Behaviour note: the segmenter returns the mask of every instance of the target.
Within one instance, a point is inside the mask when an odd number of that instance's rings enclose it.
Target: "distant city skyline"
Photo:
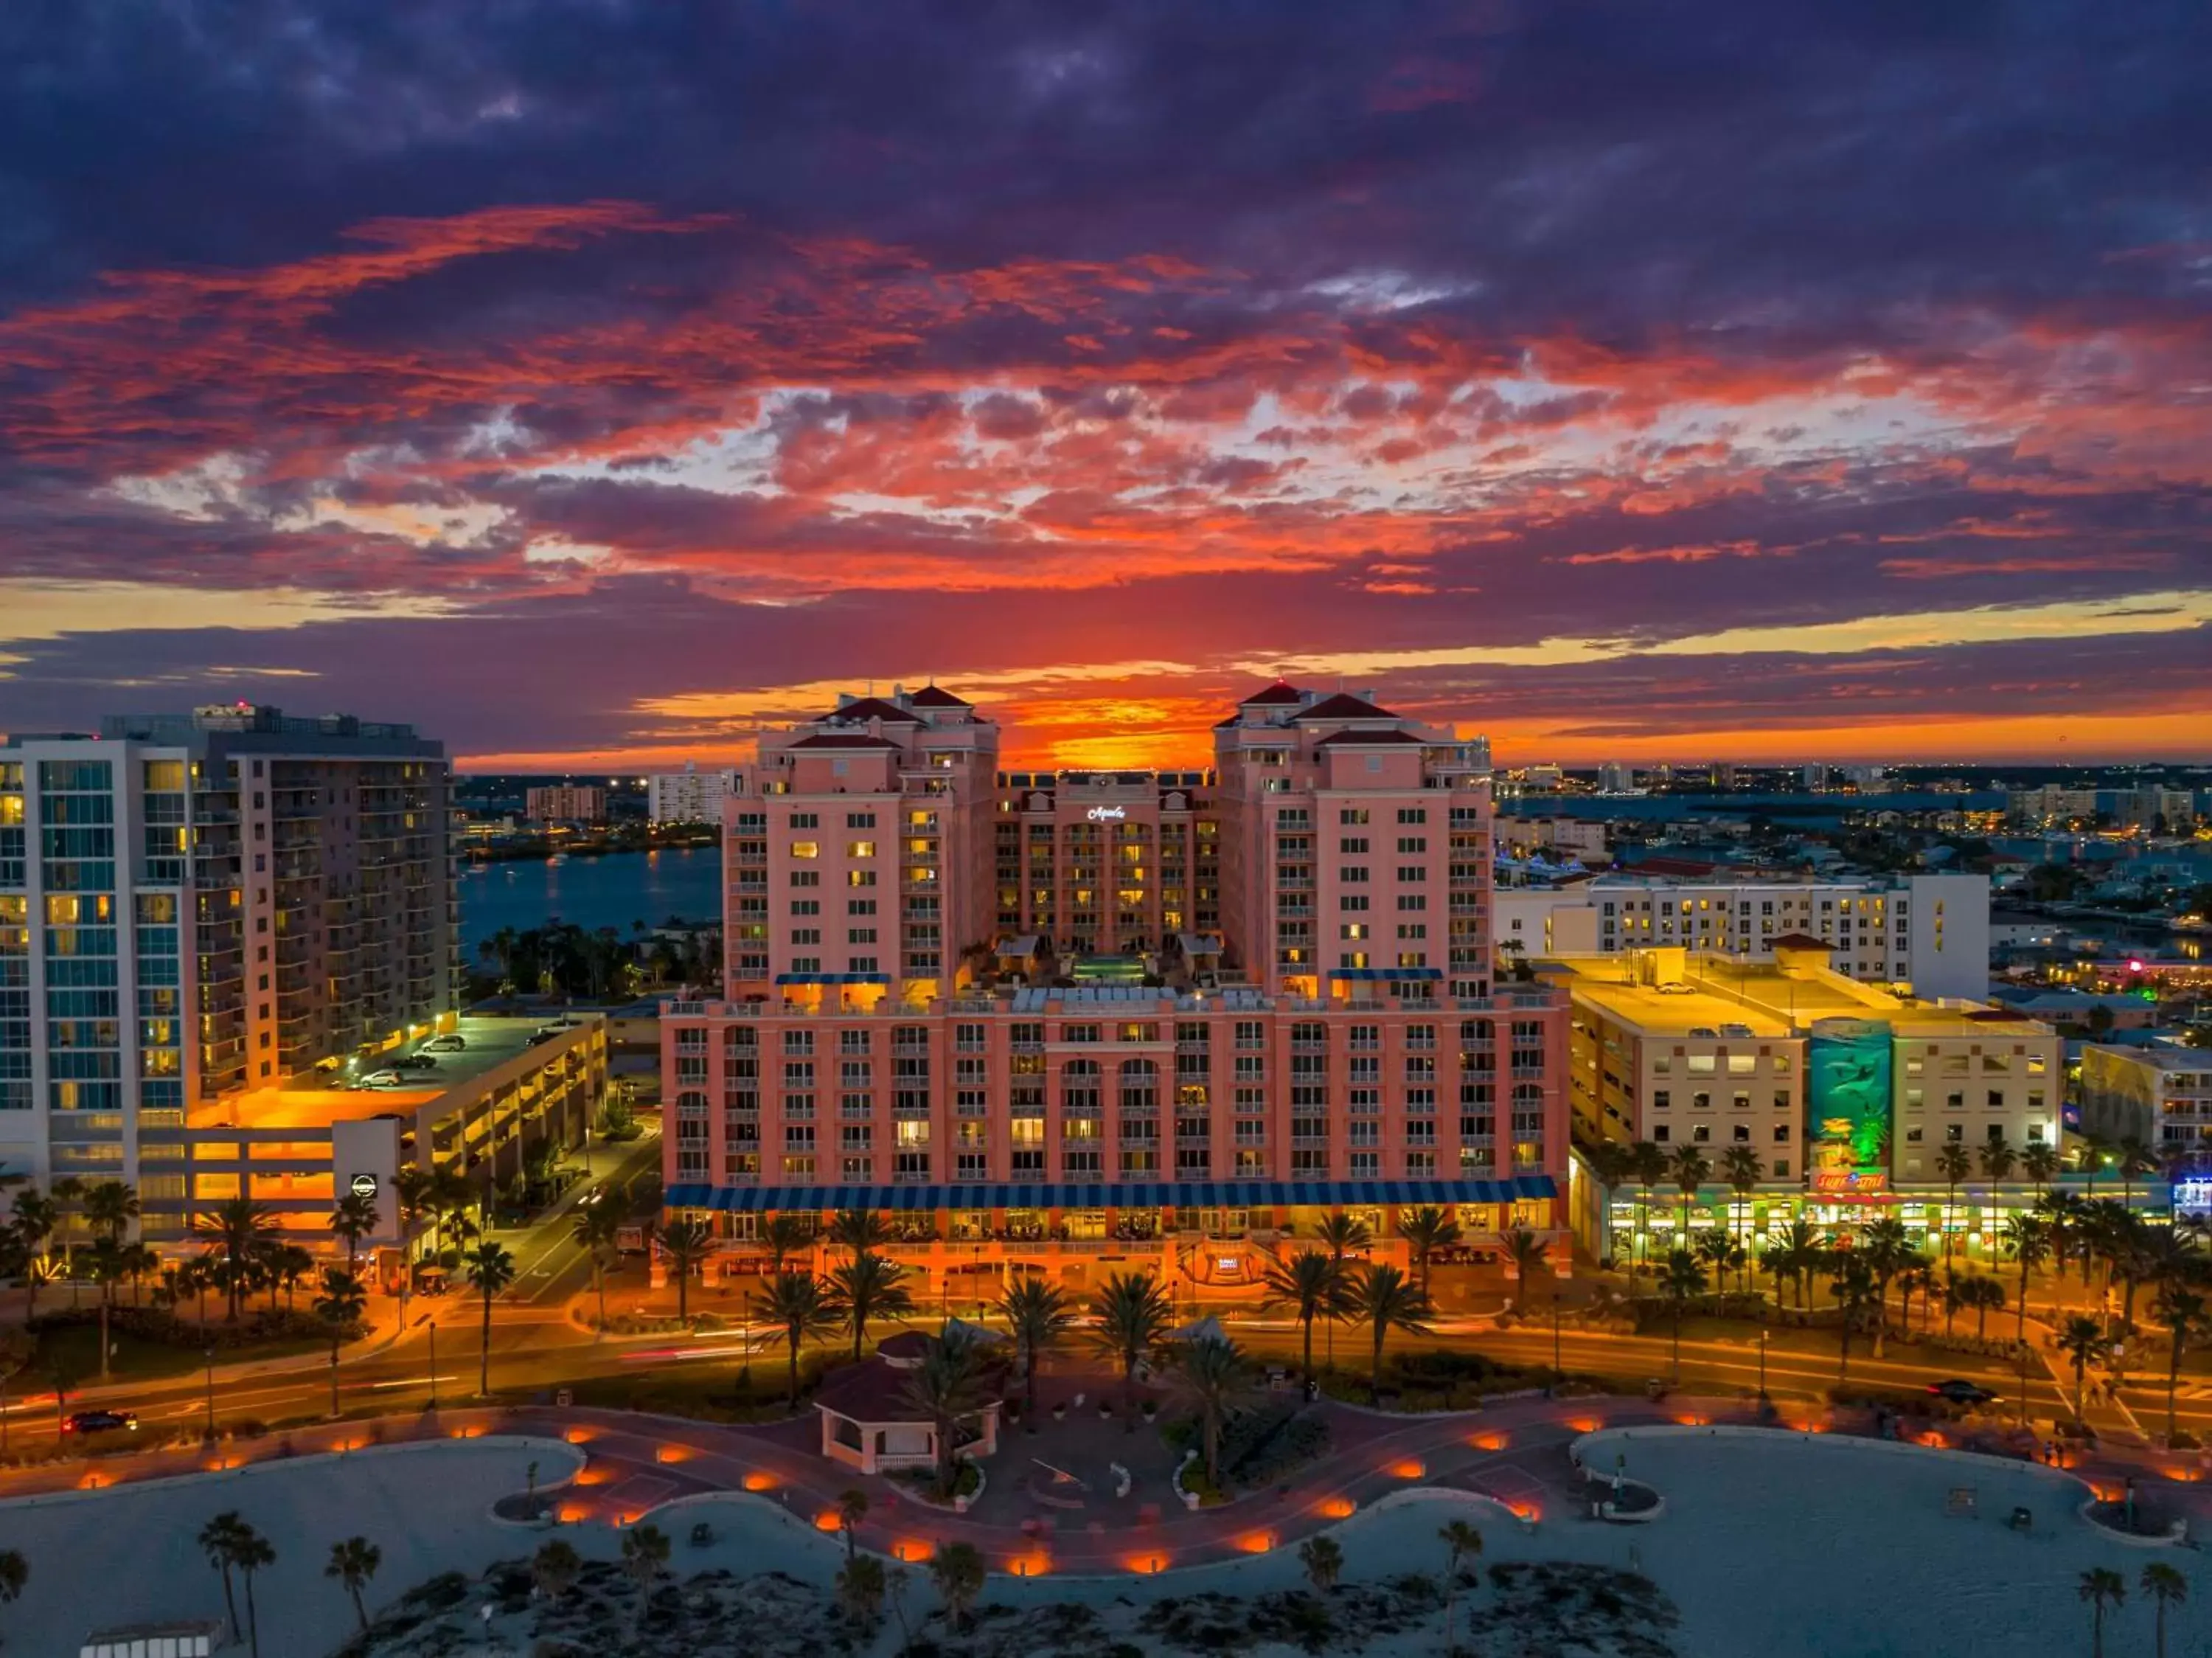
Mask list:
[[[23,26],[0,81],[15,118],[0,251],[0,727],[36,730],[240,696],[304,713],[348,707],[436,732],[465,769],[642,769],[740,758],[751,728],[817,715],[842,687],[936,678],[1000,719],[1012,764],[1199,764],[1216,710],[1273,675],[1372,691],[1407,717],[1488,735],[1504,761],[2203,759],[2212,728],[2212,361],[2202,195],[2212,15],[2189,4],[1942,10],[1614,3],[1581,8],[1091,8],[1081,17],[920,8],[621,6],[478,16],[404,1],[359,16],[284,4],[151,14],[121,52],[64,8]]]

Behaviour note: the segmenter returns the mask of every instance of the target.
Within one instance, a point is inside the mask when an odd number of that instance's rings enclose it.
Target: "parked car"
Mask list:
[[[395,1069],[387,1068],[368,1073],[361,1079],[361,1085],[365,1088],[386,1088],[402,1085],[407,1080],[404,1073]]]
[[[1963,1379],[1951,1378],[1927,1385],[1927,1392],[1952,1403],[1972,1405],[1980,1405],[1998,1402],[2000,1396],[1990,1390]]]
[[[434,1070],[438,1069],[438,1061],[435,1057],[423,1052],[400,1057],[392,1062],[392,1069],[403,1070]]]
[[[433,1037],[422,1044],[421,1051],[427,1053],[448,1053],[465,1051],[467,1045],[465,1038],[457,1033],[447,1033]]]
[[[139,1424],[136,1413],[107,1410],[90,1410],[74,1413],[65,1417],[61,1425],[62,1434],[84,1434],[115,1430],[136,1431]]]

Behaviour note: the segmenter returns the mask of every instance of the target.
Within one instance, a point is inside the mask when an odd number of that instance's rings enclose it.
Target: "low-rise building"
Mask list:
[[[1592,935],[1597,953],[1615,954],[1659,947],[1730,954],[1754,961],[1772,960],[1777,940],[1807,936],[1823,942],[1831,969],[1863,983],[1908,984],[1921,997],[1980,997],[1988,991],[1989,881],[1982,875],[1942,874],[1864,879],[1775,880],[1631,873],[1551,887],[1500,888],[1496,899],[1498,916],[1519,920],[1519,930],[1498,929],[1500,945],[1517,936],[1531,952],[1540,933],[1563,940],[1559,950]],[[1588,920],[1562,917],[1577,909],[1590,912]]]
[[[1852,981],[1827,968],[1817,940],[1796,948],[1783,941],[1771,963],[1667,949],[1547,963],[1543,976],[1571,994],[1569,1096],[1579,1142],[1647,1143],[1678,1157],[1686,1151],[1704,1157],[1710,1191],[1692,1210],[1691,1228],[1740,1227],[1755,1241],[1802,1216],[1826,1227],[1857,1225],[1879,1210],[1931,1237],[1946,1226],[1975,1247],[1994,1248],[1999,1216],[2033,1200],[2018,1159],[2031,1148],[2060,1146],[2063,1045],[2051,1027],[1990,1005],[1921,999]],[[1609,1223],[1585,1241],[1603,1253],[1623,1226],[1662,1251],[1680,1229],[1679,1213],[1615,1195],[1611,1203],[1580,1205]],[[1758,1155],[1757,1202],[1738,1205],[1726,1182],[1725,1161],[1735,1147]],[[1956,1203],[1943,1151],[1948,1145],[1968,1157]]]
[[[2081,1125],[2085,1131],[2109,1140],[2136,1139],[2169,1154],[2188,1155],[2194,1161],[2212,1162],[2212,1051],[2164,1042],[2141,1046],[2090,1044],[2081,1049]]]

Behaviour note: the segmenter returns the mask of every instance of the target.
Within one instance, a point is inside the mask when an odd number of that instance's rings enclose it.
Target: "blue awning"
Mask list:
[[[825,1212],[848,1209],[909,1212],[963,1210],[1307,1207],[1338,1207],[1492,1204],[1556,1198],[1556,1183],[1549,1175],[1523,1175],[1507,1179],[1461,1179],[1079,1183],[986,1183],[713,1187],[692,1183],[670,1186],[663,1198],[667,1206],[745,1212]]]

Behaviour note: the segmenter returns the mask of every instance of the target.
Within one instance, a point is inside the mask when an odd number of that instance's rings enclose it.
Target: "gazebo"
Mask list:
[[[815,1399],[821,1420],[821,1453],[824,1457],[866,1474],[933,1466],[939,1455],[935,1424],[908,1400],[908,1389],[915,1359],[901,1362],[887,1356],[830,1373]],[[969,1459],[992,1455],[997,1448],[1001,1400],[993,1397],[957,1424],[957,1454]]]

